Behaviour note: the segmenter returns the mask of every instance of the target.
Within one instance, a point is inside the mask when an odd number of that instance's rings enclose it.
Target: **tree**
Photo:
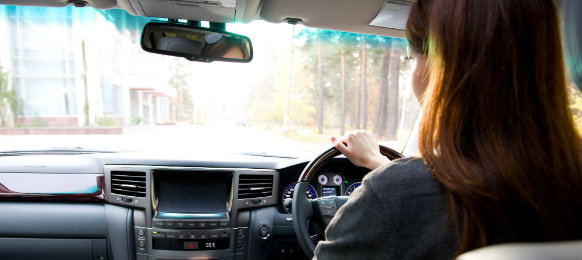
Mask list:
[[[390,50],[389,45],[386,44],[383,51],[381,68],[380,77],[380,82],[378,100],[376,107],[375,120],[373,129],[374,133],[378,138],[384,135],[386,127],[388,102],[388,81],[389,71],[390,57],[391,53]]]
[[[82,56],[83,74],[82,73],[84,92],[84,104],[83,108],[85,120],[84,121],[84,125],[88,127],[90,123],[89,118],[90,110],[88,89],[87,74],[87,64],[86,53],[85,42],[83,39],[81,43],[82,52]]]
[[[318,81],[319,95],[319,99],[317,109],[318,113],[317,115],[318,133],[321,134],[323,133],[323,119],[324,115],[323,111],[324,107],[324,99],[325,91],[323,83],[323,67],[322,56],[321,39],[321,35],[320,30],[318,30],[317,45],[317,67],[318,75],[317,79]]]
[[[174,88],[177,94],[176,99],[176,121],[187,121],[193,118],[193,102],[192,97],[190,91],[187,87],[187,81],[186,79],[188,75],[184,70],[185,65],[179,59],[175,59],[175,62],[171,69],[175,72],[174,73],[169,80],[168,84]]]
[[[366,46],[366,35],[362,35],[361,42],[362,40],[361,47],[362,49],[361,54],[362,52],[361,61],[361,79],[360,77],[361,82],[362,100],[361,105],[363,109],[362,112],[363,113],[362,118],[362,127],[364,130],[367,129],[367,125],[368,121],[367,122],[368,111],[367,107],[368,101],[367,77],[367,58],[366,51],[367,53]]]
[[[10,125],[9,119],[8,119],[11,115],[13,124],[17,121],[18,111],[20,109],[22,109],[22,101],[17,95],[15,88],[11,88],[8,84],[9,76],[9,72],[5,72],[2,66],[0,66],[0,126],[6,126]]]
[[[393,42],[391,50],[390,75],[390,82],[388,90],[387,115],[387,123],[386,136],[387,140],[396,140],[397,138],[398,123],[399,93],[400,63],[401,65],[400,57],[402,48],[398,42]]]

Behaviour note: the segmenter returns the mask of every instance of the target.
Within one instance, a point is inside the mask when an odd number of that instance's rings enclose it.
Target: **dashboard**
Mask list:
[[[305,257],[298,246],[294,231],[290,203],[296,181],[309,159],[296,159],[240,155],[184,155],[131,153],[127,152],[65,155],[36,155],[0,157],[0,207],[4,213],[0,215],[0,259],[223,259],[300,259]],[[313,180],[306,196],[316,198],[327,196],[350,195],[359,185],[367,170],[353,165],[344,157],[337,157],[322,167]],[[11,225],[24,219],[29,224]]]

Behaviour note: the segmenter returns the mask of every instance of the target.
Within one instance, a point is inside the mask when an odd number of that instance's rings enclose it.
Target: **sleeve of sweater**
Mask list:
[[[336,260],[341,259],[378,259],[378,256],[386,256],[390,255],[391,248],[392,234],[389,230],[390,226],[390,215],[381,210],[382,204],[376,193],[372,190],[370,179],[371,173],[364,178],[361,186],[353,192],[348,202],[339,209],[337,215],[332,220],[326,230],[325,234],[326,240],[319,242],[315,250],[315,255],[313,259],[323,260],[332,259]]]

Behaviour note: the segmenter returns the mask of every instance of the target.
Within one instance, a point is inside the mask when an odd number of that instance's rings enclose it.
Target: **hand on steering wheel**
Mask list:
[[[331,137],[331,140],[335,148],[347,157],[354,165],[367,168],[373,170],[384,164],[388,163],[389,159],[381,154],[377,140],[371,132],[364,130],[357,130],[347,134],[341,138]]]
[[[306,255],[309,259],[313,258],[315,247],[314,237],[309,232],[309,220],[311,219],[318,223],[328,223],[339,207],[345,203],[349,197],[345,196],[333,196],[309,200],[305,195],[309,182],[321,166],[341,153],[336,147],[332,147],[324,152],[308,163],[299,178],[298,182],[295,187],[292,204],[293,212],[293,221],[294,229],[301,247]],[[359,131],[348,140],[340,142],[334,142],[334,145],[341,145],[346,146],[342,143],[347,143],[347,148],[351,148],[352,156],[357,151],[356,147],[360,145],[365,148],[368,145],[370,140],[366,132]],[[394,150],[379,144],[379,154],[389,160],[399,159],[403,157],[403,155]],[[385,159],[374,157],[374,159],[361,161],[349,159],[358,166],[371,167],[377,162]],[[331,141],[339,141],[335,137]]]

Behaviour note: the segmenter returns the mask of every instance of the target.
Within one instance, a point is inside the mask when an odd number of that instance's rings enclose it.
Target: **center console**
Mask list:
[[[134,207],[134,244],[137,260],[156,259],[246,259],[249,240],[249,212],[254,208],[274,205],[276,200],[278,177],[277,172],[269,170],[191,168],[184,167],[122,166],[106,166],[107,199],[111,203]],[[143,173],[144,184],[142,189],[136,176],[136,172]]]

